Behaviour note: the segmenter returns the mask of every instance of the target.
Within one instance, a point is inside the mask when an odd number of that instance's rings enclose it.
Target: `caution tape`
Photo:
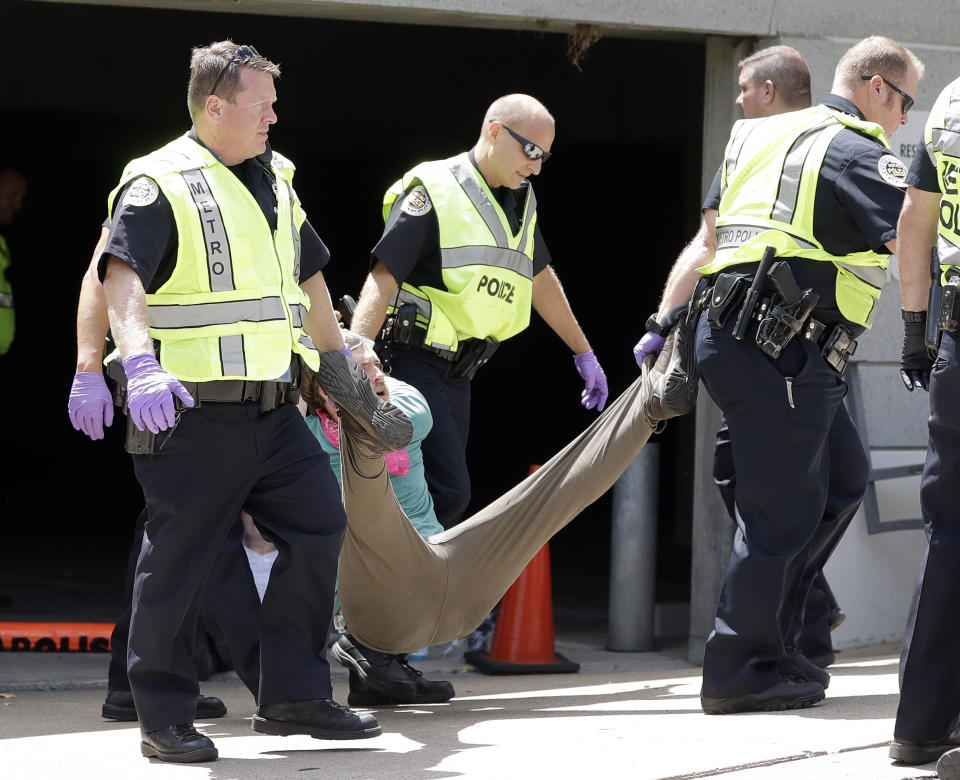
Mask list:
[[[109,652],[111,635],[115,624],[105,623],[12,622],[0,622],[0,651],[81,652]]]

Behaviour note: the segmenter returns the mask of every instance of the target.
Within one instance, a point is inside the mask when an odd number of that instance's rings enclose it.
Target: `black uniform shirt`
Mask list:
[[[100,280],[105,276],[107,255],[113,255],[129,264],[137,273],[147,293],[153,293],[169,279],[176,263],[178,238],[172,207],[157,185],[145,177],[139,177],[126,185],[117,198],[108,242],[99,262]],[[258,202],[272,230],[276,230],[277,204],[273,173],[269,169],[272,153],[269,148],[264,154],[228,168],[247,188]],[[306,219],[301,227],[301,261],[300,282],[305,281],[324,268],[330,257],[329,251]],[[197,140],[192,129],[188,136]]]
[[[813,232],[828,253],[839,256],[870,250],[883,254],[890,253],[884,244],[896,237],[896,226],[904,195],[903,166],[893,154],[872,137],[845,126],[830,143],[824,158],[815,195]],[[820,261],[796,259],[790,262],[800,288],[813,288],[821,297],[813,316],[826,322],[844,321],[835,300],[836,270],[832,264]],[[863,115],[852,102],[833,93],[820,97],[820,104],[863,119]],[[704,202],[703,208],[719,208],[719,170]],[[755,264],[741,266],[746,272],[755,269]],[[857,335],[864,330],[861,326],[851,326]]]
[[[414,216],[398,206],[392,210],[381,238],[372,251],[371,265],[377,261],[382,261],[398,284],[406,282],[414,286],[428,286],[439,289],[445,289],[442,277],[438,219],[434,208]],[[527,182],[517,191],[502,187],[491,190],[510,221],[515,234],[519,228],[529,186]],[[533,276],[537,274],[552,262],[538,224],[534,232]],[[475,158],[471,149],[469,157],[476,168]],[[483,175],[476,170],[478,178]]]
[[[913,160],[906,179],[908,185],[924,191],[940,193],[941,189],[936,167],[924,148],[918,151]]]

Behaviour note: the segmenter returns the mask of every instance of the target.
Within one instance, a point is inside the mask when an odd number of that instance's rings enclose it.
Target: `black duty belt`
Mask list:
[[[206,382],[181,382],[199,406],[205,403],[232,403],[259,402],[261,412],[271,411],[288,402],[295,403],[299,395],[299,385],[289,382],[240,380],[217,380]]]

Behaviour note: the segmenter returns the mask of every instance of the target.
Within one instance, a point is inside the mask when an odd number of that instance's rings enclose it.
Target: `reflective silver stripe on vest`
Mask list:
[[[756,129],[756,124],[748,130],[743,131],[736,137],[730,145],[729,153],[724,162],[724,175],[721,182],[721,197],[726,188],[728,183],[732,175],[744,144],[749,135]]]
[[[303,304],[294,304],[289,307],[292,325],[298,328],[302,328],[307,316],[308,310]]]
[[[885,286],[887,279],[887,274],[886,269],[879,266],[871,266],[855,265],[844,263],[842,258],[834,258],[834,262],[861,280],[877,289],[881,289]]]
[[[475,265],[481,265],[506,269],[517,273],[528,279],[532,278],[532,262],[522,251],[490,246],[470,246],[441,249],[442,268],[447,269]]]
[[[159,329],[177,329],[229,324],[240,322],[261,322],[285,320],[285,304],[279,296],[270,296],[263,299],[180,305],[148,305],[149,327]]]
[[[489,200],[475,174],[471,163],[467,160],[458,159],[450,166],[450,170],[469,198],[492,234],[498,246],[503,247],[508,246],[508,239],[502,223],[499,218],[497,210]]]
[[[934,150],[956,158],[960,158],[960,128],[956,129],[942,128],[934,128],[932,132],[932,138],[931,142]]]
[[[432,312],[432,306],[429,300],[416,295],[407,290],[400,288],[394,300],[394,305],[397,309],[404,304],[414,304],[417,309],[417,313],[429,322]]]
[[[285,179],[283,179],[287,189],[290,201],[290,212],[292,236],[294,247],[294,267],[293,272],[294,280],[299,282],[300,278],[301,258],[301,237],[296,224],[295,203],[294,193],[290,182]]]
[[[303,333],[299,336],[298,342],[309,349],[316,350],[318,349],[307,334]]]
[[[229,244],[220,209],[201,170],[196,169],[180,172],[187,184],[199,213],[206,249],[210,289],[214,292],[226,291],[235,289],[232,271],[232,262]]]
[[[762,232],[773,229],[769,227],[760,227],[753,225],[726,224],[717,226],[715,231],[717,246],[717,251],[736,249],[754,238]],[[803,248],[812,249],[817,248],[814,244],[791,234],[786,233]],[[787,233],[781,230],[777,232]]]
[[[14,308],[14,299],[12,293],[0,293],[0,308]]]
[[[522,251],[526,245],[530,228],[532,223],[532,216],[535,212],[537,207],[537,203],[535,194],[531,186],[527,186],[527,203],[525,204],[523,232],[518,245],[519,250]]]
[[[937,245],[938,258],[941,265],[955,265],[960,266],[960,248],[948,241],[941,235],[939,235]]]
[[[224,376],[246,376],[247,374],[242,335],[223,336],[219,340],[221,362],[221,369]]]
[[[804,131],[796,138],[785,158],[779,181],[777,196],[770,214],[771,219],[786,223],[792,223],[796,210],[801,180],[807,158],[820,132],[828,127],[837,124],[832,118]]]

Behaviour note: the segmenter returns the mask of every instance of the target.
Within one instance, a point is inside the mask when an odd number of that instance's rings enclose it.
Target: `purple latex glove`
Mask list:
[[[97,372],[78,372],[74,377],[68,401],[68,415],[75,430],[81,431],[94,441],[104,439],[104,426],[109,427],[113,420],[113,401],[102,374]]]
[[[586,384],[581,395],[581,404],[589,410],[596,407],[599,412],[603,410],[609,393],[606,376],[595,356],[594,352],[592,350],[574,356],[574,362],[578,372]]]
[[[345,346],[339,351],[341,355],[342,353],[346,358],[350,360],[354,360],[352,353],[349,347]]]
[[[173,397],[175,393],[187,407],[194,407],[194,401],[189,393],[177,379],[160,367],[155,357],[150,354],[141,354],[124,359],[122,364],[127,377],[127,405],[132,421],[141,432],[146,427],[154,434],[172,427],[176,418]]]
[[[638,367],[642,367],[645,357],[650,354],[656,356],[660,354],[665,342],[665,338],[652,332],[648,331],[635,346],[633,350]]]

